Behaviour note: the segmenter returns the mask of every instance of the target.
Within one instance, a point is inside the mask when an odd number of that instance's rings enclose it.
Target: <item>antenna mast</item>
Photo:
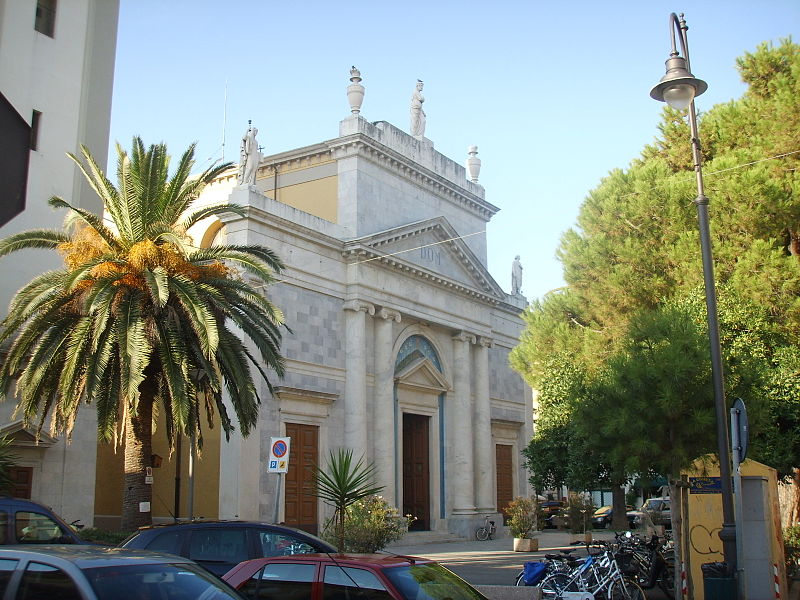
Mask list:
[[[222,158],[221,162],[225,163],[225,146],[226,122],[227,100],[227,77],[225,81],[224,96],[223,115],[222,138]]]

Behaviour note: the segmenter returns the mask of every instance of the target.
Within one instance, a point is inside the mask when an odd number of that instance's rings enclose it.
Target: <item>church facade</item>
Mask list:
[[[499,209],[486,201],[483,187],[469,178],[464,167],[439,153],[424,135],[412,136],[386,122],[370,123],[355,111],[341,123],[337,139],[257,159],[254,167],[247,149],[257,152],[256,130],[247,130],[239,174],[232,168],[204,190],[200,203],[232,202],[246,207],[246,215],[199,223],[190,232],[200,247],[218,242],[265,245],[276,252],[286,267],[264,292],[284,313],[286,325],[281,351],[286,360],[286,376],[272,379],[274,395],[262,384],[259,422],[247,438],[220,439],[219,427],[205,431],[202,457],[193,456],[186,441],[172,454],[158,437],[154,441],[152,516],[157,521],[178,517],[235,518],[282,522],[318,533],[332,510],[311,495],[313,465],[324,466],[331,452],[344,447],[374,466],[384,499],[415,519],[412,528],[472,536],[484,514],[495,514],[515,496],[530,494],[521,452],[532,435],[532,390],[509,366],[508,357],[523,327],[524,296],[505,293],[487,271],[486,224]],[[118,523],[121,500],[121,453],[99,446],[94,523],[109,528]],[[268,473],[267,465],[273,438],[291,438],[288,473]]]

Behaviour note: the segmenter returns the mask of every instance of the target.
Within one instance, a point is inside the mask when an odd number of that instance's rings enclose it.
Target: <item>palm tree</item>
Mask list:
[[[228,439],[234,427],[222,399],[226,390],[242,435],[247,435],[256,422],[260,400],[248,363],[252,363],[272,393],[268,370],[281,377],[284,369],[280,351],[282,313],[238,269],[266,284],[284,267],[273,251],[258,245],[221,245],[203,249],[194,247],[186,231],[201,219],[224,213],[244,214],[240,206],[228,204],[191,208],[203,188],[230,164],[209,168],[197,177],[190,177],[195,145],[184,152],[171,179],[168,174],[170,158],[164,143],[145,148],[141,139],[135,136],[130,157],[118,144],[118,188],[109,181],[86,148],[82,147],[83,161],[69,154],[103,202],[110,225],[98,216],[53,196],[50,205],[68,210],[65,231],[36,230],[20,233],[0,241],[0,256],[25,248],[57,249],[64,258],[65,268],[40,275],[18,291],[0,328],[0,344],[10,344],[6,360],[0,367],[0,394],[7,394],[14,380],[20,409],[26,422],[42,428],[49,415],[52,432],[71,434],[80,404],[93,402],[97,408],[99,438],[108,442],[118,434],[124,445],[123,530],[150,523],[150,513],[139,512],[139,502],[151,501],[151,486],[145,484],[145,467],[150,466],[154,410],[165,415],[167,441],[173,446],[177,434],[189,435],[202,446],[201,419],[203,411],[211,426],[218,419]],[[258,352],[252,351],[233,330],[231,324],[244,333]]]

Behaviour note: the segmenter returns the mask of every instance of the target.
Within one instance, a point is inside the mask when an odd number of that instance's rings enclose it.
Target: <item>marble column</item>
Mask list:
[[[346,364],[344,406],[345,416],[343,446],[353,450],[353,456],[357,459],[363,455],[367,461],[372,457],[367,456],[366,355],[366,314],[374,315],[375,309],[373,305],[359,300],[345,302],[344,308],[346,317],[345,330],[345,346]]]
[[[475,501],[479,512],[484,513],[495,512],[496,497],[494,492],[496,476],[494,467],[495,449],[492,441],[489,370],[489,350],[492,346],[492,340],[481,336],[476,348],[474,369],[475,373],[474,416],[474,450],[475,472]]]
[[[452,416],[453,429],[452,434],[453,459],[448,466],[448,478],[452,482],[453,498],[453,514],[474,514],[475,510],[474,494],[473,427],[473,415],[471,397],[471,376],[470,345],[476,342],[476,337],[463,331],[453,336],[454,352],[453,402],[448,406]]]
[[[395,483],[395,444],[396,430],[394,396],[394,380],[393,323],[399,323],[401,319],[400,312],[383,308],[378,311],[375,321],[375,370],[373,416],[373,455],[376,468],[376,483],[385,487],[381,494],[390,505],[397,506]]]

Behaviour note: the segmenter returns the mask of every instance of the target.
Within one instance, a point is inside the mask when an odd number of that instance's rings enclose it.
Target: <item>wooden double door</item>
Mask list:
[[[402,462],[403,482],[403,496],[402,509],[404,515],[412,515],[417,519],[409,526],[409,530],[425,531],[430,529],[430,476],[429,429],[430,417],[416,414],[404,413],[402,421],[402,432],[403,454]]]
[[[313,425],[286,423],[286,436],[291,438],[291,445],[288,471],[285,476],[285,524],[316,534],[319,532],[318,515],[318,500],[313,494],[313,482],[314,466],[318,464],[319,452],[319,427]]]
[[[513,470],[512,449],[512,445],[496,444],[496,494],[497,508],[503,515],[504,525],[507,521],[507,516],[505,512],[505,508],[513,499]]]

